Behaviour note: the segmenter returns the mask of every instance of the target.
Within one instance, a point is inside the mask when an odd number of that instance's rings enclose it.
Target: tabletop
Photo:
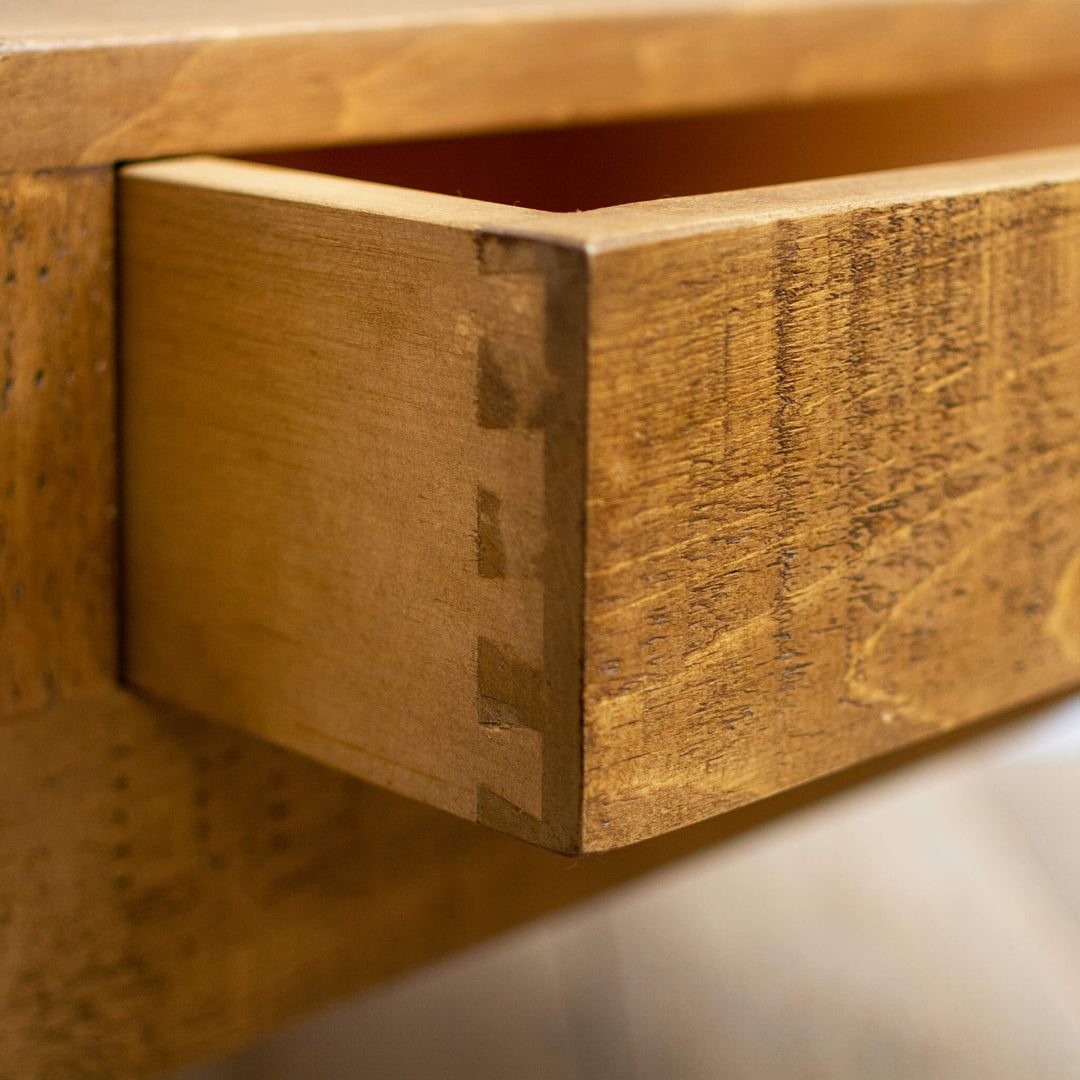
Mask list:
[[[536,2],[413,0],[391,6],[364,0],[321,0],[298,7],[285,0],[149,5],[127,0],[90,4],[70,0],[18,1],[0,13],[0,171],[97,164],[180,153],[248,150],[685,114],[730,107],[840,98],[1052,76],[1080,68],[1080,6],[1071,0],[975,0],[932,4],[923,0],[858,0],[846,3],[787,0],[664,4],[654,0],[547,0]]]

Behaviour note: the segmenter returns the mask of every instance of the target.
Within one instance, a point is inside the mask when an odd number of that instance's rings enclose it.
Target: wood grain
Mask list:
[[[31,679],[15,703],[6,683],[0,742],[0,1077],[57,1079],[146,1077],[223,1051],[333,999],[567,903],[718,838],[716,827],[617,858],[578,865],[360,783],[238,731],[194,720],[101,683],[108,681],[114,650],[113,426],[114,366],[111,347],[112,169],[3,179],[6,268],[17,271],[3,314],[15,339],[8,411],[0,415],[4,468],[19,494],[20,517],[5,517],[9,542],[0,565],[26,583],[25,604],[3,627],[4,657],[21,672],[57,674],[47,691]],[[40,580],[56,587],[44,608],[33,586]],[[27,491],[51,500],[50,484],[67,500],[30,502]],[[47,485],[35,485],[44,464]]]
[[[0,682],[0,1076],[140,1076],[219,1051],[327,1000],[490,934],[808,799],[822,789],[805,789],[615,855],[574,864],[362,784],[236,731],[194,721],[113,688],[115,641],[111,164],[123,157],[621,117],[1076,70],[1080,48],[1075,4],[981,0],[951,7],[902,3],[841,8],[467,18],[315,28],[170,24],[155,42],[140,27],[75,34],[67,15],[0,34],[0,170],[3,174],[5,413],[0,415],[3,625]],[[456,704],[470,674],[468,712],[452,714],[454,730],[526,751],[543,703],[565,718],[586,623],[573,584],[580,552],[570,527],[586,493],[573,485],[584,418],[568,373],[541,430],[530,425],[559,348],[580,340],[582,248],[610,280],[635,266],[618,254],[649,246],[694,263],[689,233],[737,227],[764,244],[785,212],[808,221],[801,193],[702,200],[558,221],[485,207],[481,221],[424,197],[404,213],[401,195],[367,187],[359,247],[298,268],[329,299],[349,290],[331,271],[393,242],[455,272],[476,304],[463,339],[426,341],[438,363],[409,375],[425,409],[436,387],[469,402],[470,427],[451,427],[465,463],[452,493],[432,493],[462,529],[435,544],[473,594],[476,637],[463,652],[457,608],[446,619],[455,664],[413,671],[425,694]],[[1061,476],[1072,460],[1029,441],[1042,427],[1056,440],[1075,400],[1063,373],[1071,355],[1056,308],[1038,326],[1025,298],[1067,296],[1068,281],[1034,293],[1025,284],[1066,273],[1075,168],[1041,162],[1037,174],[995,166],[998,183],[1024,189],[993,204],[1014,214],[995,258],[1014,261],[1003,300],[1019,334],[986,334],[1002,366],[1017,351],[1014,411],[960,398],[958,414],[1017,434],[985,475],[1013,500],[945,490],[937,542],[930,528],[913,539],[943,566],[933,585],[949,584],[951,548],[986,527],[986,575],[954,597],[957,625],[931,642],[979,687],[978,701],[997,710],[1005,694],[1075,679],[1075,559],[1065,555],[1076,514]],[[473,792],[477,816],[541,842],[577,844],[578,819],[561,818],[581,781],[578,725],[559,738],[543,730],[543,761],[487,760],[439,745],[454,800]],[[687,798],[669,770],[646,800],[624,748],[657,749],[657,694],[641,686],[642,724],[611,739],[612,755],[591,763],[592,847],[624,842],[729,804],[711,776]],[[887,268],[886,219],[913,229],[910,183],[866,181],[817,189],[821,214],[867,213],[868,249]],[[538,539],[510,517],[563,537],[562,556],[521,579],[552,593],[541,620],[507,588]],[[967,171],[918,190],[936,221],[975,218]],[[914,688],[874,665],[904,628],[878,611],[857,625],[887,627],[861,671],[867,685],[912,698]],[[252,354],[274,344],[250,315],[280,329],[290,309],[248,289]],[[184,260],[217,256],[208,273],[227,284],[245,250],[227,236],[208,250],[177,244]],[[991,636],[997,652],[1032,665],[1027,674],[987,662],[972,644],[995,613],[1023,614]],[[409,315],[450,304],[446,290],[419,277]],[[458,234],[477,230],[529,240],[465,253]],[[310,536],[358,523],[330,505],[307,522]],[[610,739],[603,684],[595,679],[590,728]],[[549,683],[514,661],[518,644],[558,675]],[[595,331],[603,355],[615,357],[619,327],[606,318]],[[799,524],[789,509],[769,541],[783,553]],[[604,629],[613,643],[633,641],[632,613]],[[558,417],[562,450],[530,454]],[[357,644],[322,629],[321,642],[355,660]],[[970,482],[975,467],[961,446],[949,478]],[[813,252],[792,257],[812,270],[806,289],[820,289],[823,275]],[[414,426],[409,452],[433,453],[428,426]],[[334,199],[296,220],[341,221]],[[610,365],[595,386],[617,404],[620,389]],[[569,326],[552,318],[551,296],[572,299]],[[686,774],[700,780],[700,744],[689,741]],[[956,269],[958,312],[976,272]],[[763,766],[774,783],[798,776],[785,762]],[[341,412],[334,386],[319,388],[318,405]],[[770,472],[776,491],[792,490],[790,467]],[[33,171],[80,161],[105,167],[49,173]],[[308,687],[283,677],[285,695],[305,701]],[[1060,345],[1032,370],[1028,348]],[[271,231],[254,245],[265,256],[282,242]],[[794,247],[825,242],[794,228]],[[477,612],[491,613],[494,630],[482,638]],[[254,550],[273,549],[274,536],[253,535]],[[941,727],[903,718],[913,735]],[[1029,471],[1000,471],[1031,452]],[[244,417],[215,403],[224,426]],[[618,829],[600,831],[619,800]],[[365,266],[373,298],[385,283]],[[338,345],[364,343],[350,325]],[[180,324],[191,340],[215,330]],[[813,568],[796,558],[788,580]],[[293,415],[321,415],[290,399]],[[395,750],[409,739],[385,726]],[[356,424],[354,449],[373,433]],[[538,790],[543,820],[528,814]],[[831,751],[808,760],[834,768]],[[946,353],[941,322],[932,349]],[[943,288],[939,266],[927,287]]]
[[[127,674],[137,685],[209,716],[229,720],[385,786],[565,850],[575,847],[580,804],[580,633],[583,365],[568,341],[584,342],[579,255],[482,231],[536,214],[234,163],[190,162],[128,169],[122,187],[125,513]]]
[[[159,695],[249,728],[373,780],[561,850],[598,850],[637,842],[1076,682],[1080,472],[1076,441],[1078,152],[1060,151],[559,215],[215,160],[142,165],[126,180],[127,469],[131,678]],[[477,725],[508,740],[541,737],[531,762],[476,740]],[[581,432],[588,430],[588,472],[581,472]]]
[[[1044,77],[1080,70],[1080,11],[1072,0],[976,0],[938,3],[880,0],[846,5],[767,3],[669,10],[659,6],[592,5],[588,15],[563,5],[501,4],[482,14],[443,2],[391,10],[373,6],[325,8],[271,12],[252,2],[211,8],[154,7],[152,19],[131,4],[19,6],[0,17],[0,99],[6,103],[0,141],[0,172],[210,151],[236,151],[669,115],[785,101],[802,101]]]
[[[62,698],[113,682],[116,668],[114,404],[112,214],[112,170],[98,169],[59,174],[0,177],[0,346],[3,350],[0,375],[0,717],[47,706]]]
[[[1080,679],[1075,565],[1080,553],[1080,290],[1080,152],[1062,152],[582,214],[608,233],[591,265],[585,847],[612,847],[694,820]]]

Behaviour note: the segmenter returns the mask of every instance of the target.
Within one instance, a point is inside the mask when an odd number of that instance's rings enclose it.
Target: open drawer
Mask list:
[[[431,192],[253,162],[203,158],[130,165],[121,176],[122,382],[126,677],[139,687],[433,804],[564,852],[608,849],[675,828],[1080,680],[1080,151],[1070,148],[716,194],[726,184],[828,174],[849,161],[864,169],[1080,138],[1080,94],[1048,119],[1013,89],[1006,104],[971,94],[639,127],[322,153],[289,161],[437,189]],[[672,179],[711,193],[575,212],[576,202],[671,193]],[[908,115],[906,140],[880,118]]]

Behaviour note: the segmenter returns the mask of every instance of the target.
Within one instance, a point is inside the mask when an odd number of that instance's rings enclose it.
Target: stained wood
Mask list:
[[[127,319],[130,676],[143,687],[429,801],[565,851],[618,847],[710,816],[1080,680],[1074,566],[1080,546],[1080,463],[1076,451],[1076,221],[1080,154],[1060,151],[557,216],[225,161],[144,165],[127,174]],[[508,738],[542,732],[531,774],[474,739],[476,721]],[[505,609],[497,591],[545,552],[539,585]],[[560,829],[539,829],[521,777],[544,775],[540,819]],[[545,467],[528,472],[514,447],[521,431]],[[490,612],[511,611],[500,639],[481,629]],[[449,603],[468,645],[435,616]],[[417,671],[458,671],[434,687]],[[479,481],[476,445],[494,448]],[[480,335],[460,328],[485,318]]]
[[[94,690],[113,669],[115,552],[112,531],[111,165],[116,158],[195,149],[237,148],[633,115],[969,78],[1009,78],[1076,66],[1075,6],[1063,3],[978,2],[946,11],[906,4],[785,15],[756,11],[476,22],[387,27],[267,27],[157,24],[165,40],[147,41],[145,14],[98,32],[54,6],[22,4],[3,13],[0,96],[5,104],[0,169],[28,172],[2,178],[5,256],[16,269],[15,299],[0,312],[12,351],[18,424],[1,422],[0,445],[19,513],[4,523],[19,539],[0,552],[4,588],[27,587],[0,643],[10,682],[4,681],[5,719],[0,725],[0,987],[0,1071],[17,1076],[142,1075],[216,1052],[342,993],[479,938],[601,886],[821,791],[813,787],[616,855],[575,865],[340,776],[239,732],[188,720],[123,692]],[[677,235],[713,212],[708,203],[663,208],[646,223],[651,234]],[[598,245],[641,233],[644,218],[590,220]],[[491,423],[529,417],[496,392],[483,414]],[[109,169],[30,175],[32,170],[79,161],[104,163]],[[497,542],[468,555],[493,572],[500,564]],[[569,220],[552,232],[562,250],[582,240]],[[1066,603],[1049,623],[1068,642],[1071,610]],[[490,525],[493,502],[476,494],[473,520]],[[49,280],[32,284],[38,254],[48,256]],[[76,376],[54,398],[53,370]],[[513,816],[512,804],[491,799],[488,812]],[[529,289],[491,282],[509,300]],[[491,685],[498,688],[507,668],[490,666]],[[514,55],[513,69],[489,61]]]
[[[1080,153],[1063,152],[598,212],[593,220],[611,231],[591,265],[591,293],[585,794],[585,846],[613,846],[653,834],[1080,679],[1075,566],[1080,555],[1079,395]]]
[[[585,1076],[712,1078],[719,1075],[771,1080],[861,1080],[871,1074],[906,1080],[1071,1080],[1080,1051],[1080,927],[1046,872],[1077,861],[1074,825],[1080,805],[1079,731],[1038,753],[1053,727],[1045,712],[1029,729],[936,757],[926,766],[793,817],[576,912],[337,1008],[183,1080],[229,1080],[236,1075],[287,1080],[317,1068],[321,1080],[353,1080],[359,1055],[370,1074],[404,1080],[457,1080],[462,1074],[564,1080]],[[1002,803],[1001,785],[1029,812],[1020,831]]]
[[[24,580],[26,606],[4,626],[5,673],[51,669],[58,677],[34,710],[25,691],[15,707],[6,683],[0,740],[0,1076],[129,1078],[150,1075],[222,1052],[324,1003],[528,919],[719,838],[734,820],[614,859],[578,865],[325,769],[237,730],[201,722],[108,685],[108,665],[93,668],[85,657],[112,658],[114,646],[113,429],[109,421],[115,389],[111,342],[112,170],[4,178],[4,250],[15,269],[31,271],[9,286],[14,379],[0,427],[7,479],[19,492],[63,490],[68,501],[19,502],[21,518],[5,517],[9,546],[4,550],[5,592]],[[53,378],[67,361],[75,375],[55,396]],[[21,381],[39,355],[44,379]],[[52,583],[46,608],[30,583]],[[35,486],[44,462],[47,484]]]
[[[980,0],[934,3],[888,0],[847,5],[762,3],[729,7],[593,4],[585,14],[563,3],[492,5],[482,14],[444,2],[387,8],[329,3],[307,7],[256,4],[141,6],[112,2],[104,5],[36,4],[23,1],[0,17],[0,100],[6,101],[0,171],[101,163],[180,153],[270,148],[676,114],[782,101],[800,101],[1042,77],[1080,70],[1080,11],[1071,0]]]
[[[36,710],[71,695],[112,683],[116,672],[115,521],[112,193],[111,170],[97,169],[58,175],[0,176],[0,345],[3,349],[0,376],[0,718],[25,710]]]
[[[191,161],[130,169],[123,183],[122,248],[127,676],[140,686],[210,717],[232,721],[380,784],[560,848],[576,847],[580,794],[580,616],[583,381],[580,357],[582,292],[577,256],[483,232],[536,214],[240,164]]]

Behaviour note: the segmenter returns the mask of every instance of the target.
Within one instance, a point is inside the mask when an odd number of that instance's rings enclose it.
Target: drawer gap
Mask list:
[[[568,212],[669,197],[703,194],[1008,153],[1080,142],[1080,79],[1069,77],[1024,84],[954,88],[915,95],[765,108],[667,120],[310,149],[250,155],[247,160],[542,210]]]

